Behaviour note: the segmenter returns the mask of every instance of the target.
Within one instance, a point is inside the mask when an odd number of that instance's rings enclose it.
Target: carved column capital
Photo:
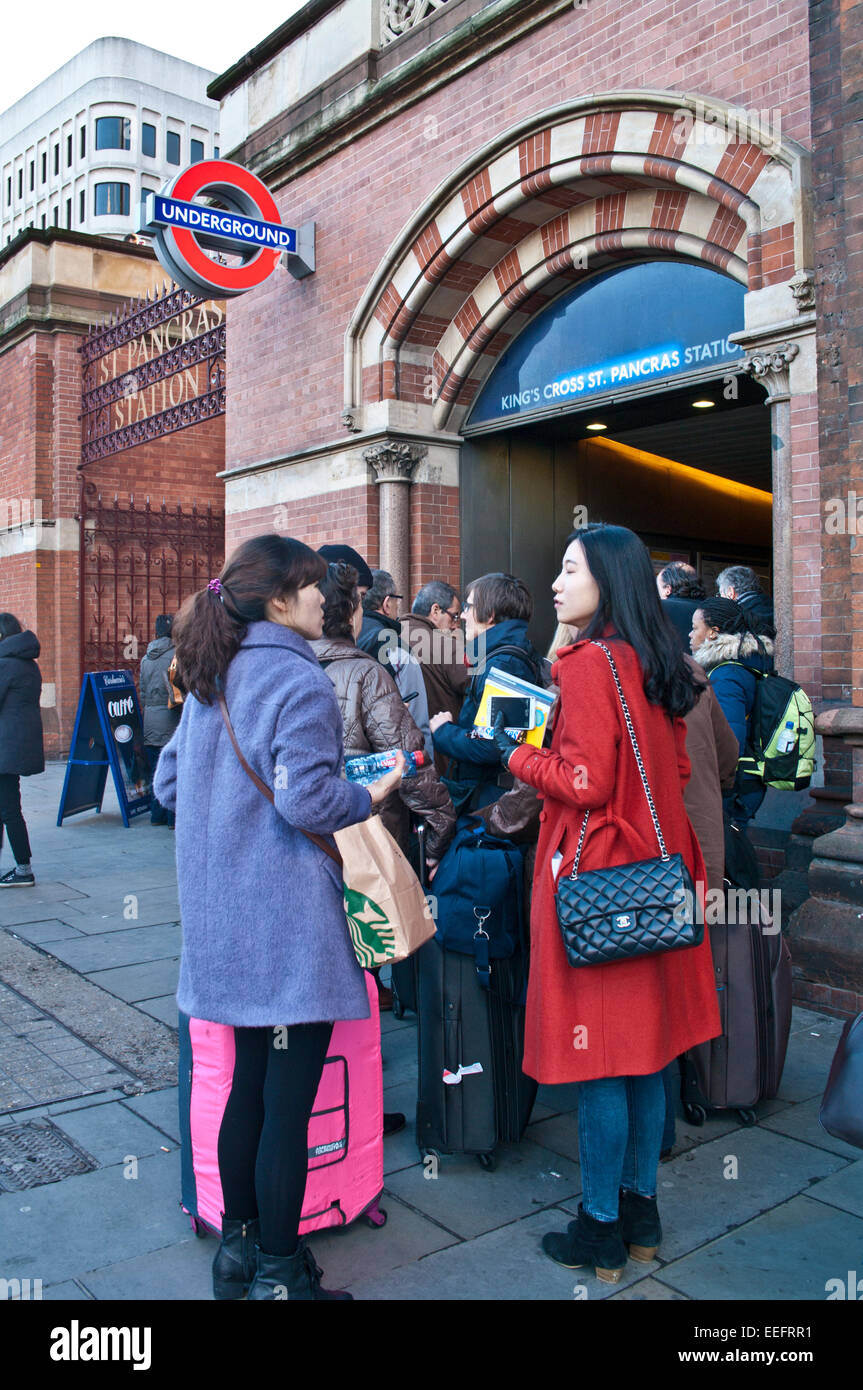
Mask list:
[[[794,297],[798,312],[802,313],[814,310],[816,306],[814,275],[811,270],[799,269],[788,283]]]
[[[743,361],[742,370],[754,377],[767,391],[767,404],[790,399],[790,363],[799,353],[799,345],[793,341],[753,351],[747,354]]]
[[[375,483],[390,482],[404,482],[411,483],[416,466],[428,451],[425,445],[400,441],[385,440],[363,450],[363,459],[374,469]]]

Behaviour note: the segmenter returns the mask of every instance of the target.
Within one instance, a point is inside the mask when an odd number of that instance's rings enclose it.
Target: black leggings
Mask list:
[[[13,855],[18,865],[30,863],[31,853],[26,824],[21,810],[20,789],[20,776],[13,774],[0,774],[0,847],[2,847],[3,829],[5,825]]]
[[[218,1142],[218,1159],[225,1217],[235,1219],[260,1218],[260,1245],[268,1255],[292,1255],[296,1249],[308,1164],[308,1124],[327,1053],[333,1025],[328,1022],[277,1028],[234,1028],[236,1054],[231,1093],[222,1119]]]

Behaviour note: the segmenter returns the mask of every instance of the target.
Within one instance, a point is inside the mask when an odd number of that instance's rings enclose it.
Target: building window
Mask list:
[[[42,153],[41,160],[41,182],[44,184],[47,180],[47,153],[46,151]]]
[[[85,190],[81,190],[79,194],[79,223],[83,224],[85,220]]]
[[[130,211],[130,185],[125,183],[117,182],[95,184],[95,215],[128,216]]]
[[[54,226],[59,226],[59,204],[53,208],[53,218],[52,218]]]
[[[46,228],[46,215],[43,213],[41,216],[41,228],[44,229]]]
[[[204,143],[199,140],[191,139],[191,162],[195,163],[203,161],[204,157]]]
[[[217,159],[220,157],[220,150],[218,146],[214,146],[214,158]]]
[[[80,128],[80,157],[85,157],[86,153],[86,126]]]
[[[126,150],[130,149],[130,119],[120,117],[101,117],[96,119],[96,149],[119,149]]]
[[[60,148],[59,143],[54,146],[53,155],[53,171],[55,176],[59,175],[60,165]]]
[[[7,179],[7,205],[11,206],[12,200],[12,179],[10,174]]]
[[[181,163],[181,152],[180,137],[178,133],[172,132],[168,132],[166,138],[166,159],[169,164],[178,165]]]
[[[73,151],[73,137],[70,133],[67,137],[66,146],[66,164],[68,168],[72,165]]]
[[[142,155],[149,157],[156,157],[156,127],[148,123],[142,123]]]
[[[18,199],[22,198],[23,194],[23,167],[18,169]]]
[[[71,230],[72,224],[72,201],[70,197],[66,201],[66,228]]]
[[[30,191],[33,191],[35,187],[35,161],[31,160],[29,166],[29,187]]]

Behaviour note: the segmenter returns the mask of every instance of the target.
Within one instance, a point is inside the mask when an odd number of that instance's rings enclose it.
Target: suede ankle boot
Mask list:
[[[214,1259],[212,1270],[214,1298],[218,1300],[240,1300],[247,1294],[255,1273],[255,1252],[259,1229],[258,1218],[244,1220],[223,1218],[221,1243]]]
[[[296,1252],[290,1256],[272,1256],[257,1247],[257,1266],[254,1279],[248,1295],[249,1301],[277,1300],[321,1301],[352,1300],[352,1296],[348,1291],[323,1289],[320,1284],[323,1271],[317,1266],[310,1249],[301,1241]]]
[[[567,1268],[575,1269],[592,1266],[595,1270],[597,1278],[604,1282],[618,1283],[626,1264],[627,1255],[620,1231],[620,1221],[600,1222],[584,1211],[583,1205],[579,1204],[577,1219],[570,1223],[566,1233],[548,1233],[542,1237],[542,1249],[551,1259]]]
[[[649,1198],[621,1188],[620,1193],[620,1222],[622,1239],[629,1248],[629,1256],[637,1262],[648,1263],[653,1261],[662,1238],[662,1233],[656,1198]]]

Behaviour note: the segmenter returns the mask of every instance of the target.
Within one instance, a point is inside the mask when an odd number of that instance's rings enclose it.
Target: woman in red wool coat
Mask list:
[[[608,658],[591,639],[602,639],[612,652],[627,701],[667,850],[681,853],[697,887],[706,875],[700,848],[684,808],[683,789],[689,776],[683,718],[699,696],[675,634],[663,615],[648,554],[638,536],[621,526],[593,525],[570,535],[560,574],[553,585],[558,621],[578,629],[579,640],[559,652],[552,674],[561,691],[549,750],[509,743],[505,755],[510,772],[536,788],[543,799],[531,912],[531,961],[527,1005],[524,1070],[544,1084],[579,1082],[579,1135],[584,1199],[567,1233],[544,1236],[544,1252],[570,1269],[593,1265],[601,1279],[618,1282],[628,1257],[650,1261],[662,1237],[656,1203],[656,1184],[665,1110],[662,1069],[682,1052],[721,1033],[708,934],[699,946],[575,969],[568,964],[555,907],[556,874],[570,875],[585,812],[590,812],[579,867],[581,872],[656,857],[660,850]]]

